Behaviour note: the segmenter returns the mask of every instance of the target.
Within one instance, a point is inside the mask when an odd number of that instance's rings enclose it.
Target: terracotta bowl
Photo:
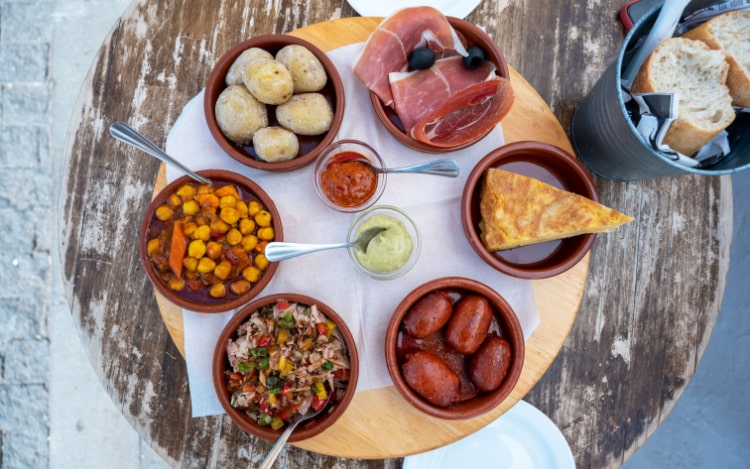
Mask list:
[[[355,341],[345,322],[335,311],[325,304],[308,296],[289,293],[278,293],[253,301],[235,314],[219,336],[213,357],[213,380],[218,399],[231,420],[244,430],[257,437],[276,442],[285,427],[275,430],[269,426],[261,426],[243,410],[232,407],[230,401],[231,395],[227,388],[226,372],[231,369],[227,356],[226,348],[228,340],[234,337],[238,328],[252,313],[265,306],[274,304],[281,299],[306,305],[317,305],[320,311],[335,323],[348,349],[350,365],[350,376],[344,393],[328,404],[328,408],[319,416],[298,426],[289,438],[290,442],[303,440],[317,435],[332,425],[345,411],[354,396],[358,379],[359,365]]]
[[[264,35],[254,37],[236,45],[222,56],[212,71],[206,85],[204,97],[204,110],[209,130],[220,147],[234,159],[246,165],[257,169],[269,171],[287,171],[300,168],[313,162],[324,148],[333,142],[340,127],[343,118],[345,102],[344,90],[341,78],[334,64],[323,51],[307,41],[290,35]],[[328,82],[321,92],[332,106],[334,111],[334,118],[330,129],[324,134],[313,136],[298,135],[300,150],[296,158],[283,162],[267,162],[258,158],[252,144],[242,144],[234,142],[225,137],[216,122],[215,104],[221,92],[226,88],[225,77],[234,60],[244,51],[252,47],[262,48],[274,55],[283,47],[290,44],[302,45],[307,48],[320,60],[328,75]],[[267,105],[269,125],[276,125],[275,106]]]
[[[418,287],[407,295],[396,308],[387,328],[385,343],[385,355],[387,367],[395,386],[401,395],[413,406],[429,415],[445,419],[469,419],[483,414],[495,408],[508,397],[518,381],[524,362],[525,345],[524,336],[518,319],[512,308],[501,295],[486,285],[473,279],[458,277],[446,277],[430,281]],[[431,336],[418,340],[411,337],[404,328],[403,320],[414,304],[425,296],[438,291],[447,292],[453,302],[454,314],[456,302],[468,295],[478,295],[487,299],[492,310],[494,320],[488,335],[498,335],[506,340],[510,346],[511,353],[507,371],[499,386],[495,390],[488,392],[478,391],[472,398],[469,393],[462,400],[447,407],[438,406],[428,401],[410,387],[405,380],[402,373],[402,365],[406,357],[417,348],[429,343],[439,342],[441,346],[452,351],[455,367],[463,368],[470,359],[466,360],[467,355],[461,355],[444,342],[443,336],[446,326]],[[468,376],[463,376],[462,381],[462,389],[469,390],[473,388],[473,384]]]
[[[384,191],[387,180],[387,176],[385,163],[377,151],[369,145],[363,142],[355,140],[339,140],[323,150],[315,163],[313,175],[316,192],[322,201],[329,207],[341,212],[358,212],[370,207],[380,198]],[[364,160],[372,166],[371,173],[375,179],[367,179],[371,184],[372,192],[370,196],[357,202],[345,203],[350,197],[343,198],[347,195],[351,196],[364,191],[362,182],[366,180],[365,178],[354,177],[357,173],[338,172],[334,175],[331,165],[338,163],[352,163],[358,160]],[[346,190],[341,190],[342,186],[346,186]],[[361,163],[358,171],[362,171]]]
[[[397,140],[408,147],[422,152],[435,153],[442,153],[459,150],[470,146],[484,138],[486,134],[481,135],[463,144],[451,147],[444,147],[432,145],[418,141],[407,135],[397,115],[393,109],[385,105],[374,92],[370,92],[370,100],[377,117],[389,133],[394,136]],[[459,18],[447,17],[450,23],[468,47],[478,45],[484,49],[486,58],[497,66],[496,75],[510,79],[510,73],[503,55],[490,36],[475,25]]]
[[[564,272],[579,262],[590,249],[595,239],[595,234],[589,234],[500,251],[492,252],[486,249],[479,236],[481,216],[479,208],[481,185],[485,171],[492,167],[499,168],[538,179],[553,186],[579,194],[598,202],[598,193],[590,174],[583,164],[567,152],[555,146],[541,142],[525,141],[505,145],[491,152],[478,162],[468,177],[463,193],[461,209],[463,228],[469,242],[477,254],[492,267],[501,272],[515,277],[527,279],[538,279],[551,277]]]
[[[171,247],[171,233],[170,222],[161,222],[156,216],[158,210],[168,204],[168,199],[175,196],[176,191],[187,184],[197,188],[201,185],[187,176],[183,176],[169,184],[156,195],[146,212],[141,226],[139,238],[140,258],[145,271],[156,290],[172,303],[189,310],[208,313],[225,311],[239,307],[252,299],[268,284],[278,267],[278,263],[269,263],[264,271],[260,269],[260,277],[250,282],[250,289],[239,294],[232,293],[230,286],[233,282],[244,279],[241,275],[229,278],[223,282],[226,290],[226,296],[217,299],[210,296],[206,286],[190,291],[188,278],[185,273],[181,274],[187,285],[180,291],[175,291],[168,284],[173,277],[171,269],[162,269],[162,274],[157,270],[148,253],[148,243],[165,230]],[[243,201],[256,201],[271,215],[274,240],[279,241],[283,240],[283,232],[281,218],[272,200],[262,188],[252,181],[238,174],[224,170],[204,170],[197,173],[212,180],[214,186],[218,188],[232,185],[239,189]],[[262,242],[248,252],[255,266],[263,265]],[[204,244],[210,240],[224,243],[224,239],[214,232]],[[180,218],[184,215],[183,209],[175,208],[172,220]],[[187,236],[189,242],[193,240],[193,236]],[[220,258],[215,260],[217,264],[221,262]],[[252,234],[258,235],[257,228]],[[189,272],[186,266],[184,272]]]

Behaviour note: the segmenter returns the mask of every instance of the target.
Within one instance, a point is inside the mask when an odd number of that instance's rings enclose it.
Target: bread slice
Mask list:
[[[679,94],[679,116],[671,123],[663,141],[673,149],[688,156],[692,156],[734,120],[735,114],[731,104],[732,100],[726,82],[729,66],[722,51],[711,49],[702,41],[679,37],[666,39],[649,55],[636,76],[631,89],[632,93],[644,93],[655,92]]]
[[[537,179],[496,168],[490,168],[485,173],[480,194],[480,238],[487,249],[491,251],[501,250],[589,233],[595,233],[611,231],[623,224],[630,222],[633,218],[583,196],[551,186]]]
[[[733,100],[733,105],[750,109],[750,11],[733,11],[719,15],[684,34],[683,37],[700,40],[704,42],[712,49],[722,50],[726,55],[729,66],[729,70],[726,82]]]

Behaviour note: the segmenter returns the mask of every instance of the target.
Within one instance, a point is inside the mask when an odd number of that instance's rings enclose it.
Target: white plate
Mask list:
[[[348,0],[348,2],[360,16],[364,16],[387,17],[396,11],[400,9],[408,7],[421,6],[425,4],[424,0]],[[430,6],[434,7],[441,11],[445,16],[451,16],[463,19],[470,14],[482,0],[476,0],[458,1],[452,0],[437,0],[430,3]]]
[[[534,468],[575,469],[575,462],[570,448],[562,433],[546,415],[530,404],[520,400],[516,405],[503,415],[485,427],[469,436],[443,447],[413,456],[405,457],[403,469],[436,469],[464,467],[530,469]]]

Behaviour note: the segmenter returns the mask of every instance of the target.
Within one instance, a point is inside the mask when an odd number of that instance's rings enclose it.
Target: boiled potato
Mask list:
[[[295,95],[287,102],[281,105],[276,108],[276,116],[280,125],[289,130],[299,135],[318,135],[324,133],[330,129],[334,117],[332,107],[324,96],[319,93],[303,93]]]
[[[266,106],[254,98],[243,85],[231,85],[222,91],[217,100],[215,107],[216,121],[223,134],[231,140],[241,143],[249,143],[252,139],[253,135],[258,129],[268,126],[268,118]]]
[[[293,80],[295,94],[307,92],[312,92],[319,91],[324,88],[327,82],[327,74],[320,60],[308,49],[302,45],[294,44],[290,44],[279,50],[276,55],[276,60],[285,65],[290,72]]]
[[[254,97],[261,102],[274,105],[285,103],[291,98],[294,90],[294,86],[291,74],[287,68],[281,63],[272,59],[258,59],[249,63],[245,68],[243,79],[243,83]]]
[[[283,128],[275,126],[261,128],[253,135],[253,146],[258,157],[267,162],[281,162],[290,160],[295,158],[299,151],[299,142],[297,136],[292,132]]]
[[[248,63],[260,58],[269,59],[273,59],[273,55],[269,52],[261,48],[255,47],[251,47],[240,54],[231,65],[225,77],[225,81],[227,85],[243,84],[244,71]]]

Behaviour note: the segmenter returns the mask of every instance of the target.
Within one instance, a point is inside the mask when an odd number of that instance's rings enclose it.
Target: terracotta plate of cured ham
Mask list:
[[[406,146],[422,152],[439,153],[459,150],[470,146],[485,137],[510,110],[514,99],[508,66],[501,52],[490,36],[474,25],[461,19],[444,16],[429,6],[404,9],[384,20],[369,38],[359,64],[355,64],[355,72],[370,90],[370,99],[377,117],[390,134]],[[438,49],[437,58],[432,66],[423,70],[413,70],[408,63],[408,57],[388,58],[396,56],[395,50],[411,50],[425,46],[424,40],[425,30],[432,39],[425,45],[431,49]],[[468,69],[463,65],[462,56],[473,46],[478,46],[483,51],[484,61],[476,68]],[[398,37],[396,44],[385,44],[394,37]],[[381,70],[397,70],[392,73],[383,74]],[[374,50],[381,51],[378,59]]]

